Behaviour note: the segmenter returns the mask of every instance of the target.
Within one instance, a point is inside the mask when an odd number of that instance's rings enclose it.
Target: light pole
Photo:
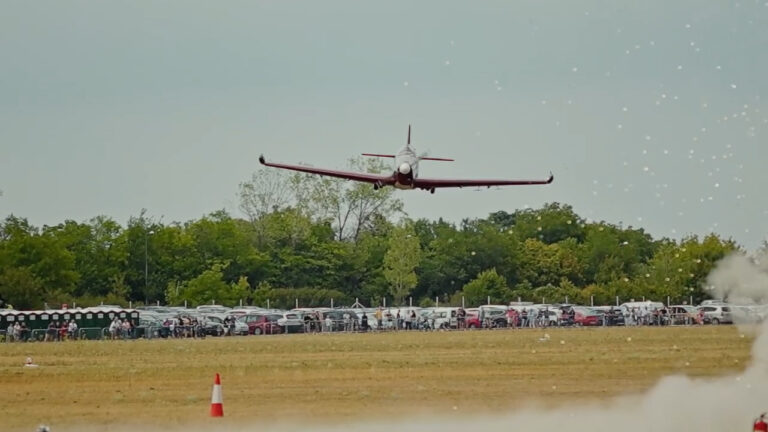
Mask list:
[[[146,296],[148,285],[148,236],[154,234],[154,230],[149,230],[151,231],[145,232],[145,296]]]

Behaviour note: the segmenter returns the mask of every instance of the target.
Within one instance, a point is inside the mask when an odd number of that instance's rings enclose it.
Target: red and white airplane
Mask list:
[[[386,186],[392,186],[399,189],[423,189],[434,193],[436,188],[497,186],[518,185],[535,185],[552,183],[553,179],[552,173],[546,180],[493,180],[431,179],[418,177],[418,165],[421,160],[442,161],[454,161],[452,159],[417,156],[415,150],[410,143],[411,128],[409,124],[407,144],[396,155],[363,153],[364,156],[395,158],[395,171],[389,175],[373,174],[317,168],[307,166],[276,163],[267,162],[262,154],[259,159],[260,163],[266,166],[346,179],[369,183],[376,189]]]

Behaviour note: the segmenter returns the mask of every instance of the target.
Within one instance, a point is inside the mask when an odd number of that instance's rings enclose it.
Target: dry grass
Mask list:
[[[126,423],[162,425],[207,424],[213,375],[217,372],[222,376],[225,414],[228,421],[329,421],[399,416],[424,412],[435,413],[497,411],[507,410],[533,399],[545,404],[606,397],[645,390],[662,376],[679,373],[695,376],[714,376],[742,371],[749,358],[750,337],[742,337],[734,326],[681,328],[555,329],[546,330],[365,334],[259,336],[197,340],[105,341],[0,345],[0,420],[3,430],[32,430],[37,424],[68,425],[96,425],[100,428]],[[40,368],[22,368],[25,357],[31,356]],[[546,331],[552,338],[547,342],[538,341]]]

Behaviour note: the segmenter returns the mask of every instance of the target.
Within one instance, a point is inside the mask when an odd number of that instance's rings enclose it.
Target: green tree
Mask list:
[[[394,188],[373,188],[369,183],[351,182],[342,179],[298,173],[293,175],[291,183],[297,207],[317,221],[331,223],[336,234],[336,240],[357,242],[363,232],[373,228],[378,218],[388,219],[403,212],[403,203],[397,196]],[[370,158],[348,159],[348,168],[353,171],[379,174],[389,169],[380,159]]]
[[[186,301],[188,305],[193,306],[215,302],[219,304],[234,306],[242,299],[249,297],[250,288],[246,278],[240,278],[237,283],[227,284],[223,279],[223,272],[227,265],[220,263],[216,263],[198,276],[186,282],[170,282],[166,289],[166,298],[169,304],[178,305]]]
[[[390,286],[390,294],[393,296],[395,305],[400,305],[416,285],[418,281],[417,276],[414,270],[418,266],[421,259],[421,252],[419,241],[412,227],[407,225],[394,228],[389,239],[389,247],[383,261],[384,268],[383,274]]]
[[[4,299],[6,303],[18,310],[38,309],[43,307],[45,294],[42,281],[36,277],[28,268],[17,268],[11,267],[0,270],[0,298]]]
[[[452,296],[452,304],[461,304],[461,298],[464,297],[465,305],[470,306],[477,306],[485,304],[490,300],[491,304],[506,304],[509,300],[512,294],[507,285],[505,278],[499,275],[495,268],[486,270],[478,274],[476,278],[469,282],[458,292]]]

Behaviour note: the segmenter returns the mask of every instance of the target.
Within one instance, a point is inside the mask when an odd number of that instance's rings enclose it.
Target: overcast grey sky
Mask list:
[[[768,200],[766,195],[768,152],[768,2],[691,0],[450,2],[272,1],[215,2],[186,0],[157,2],[1,1],[0,34],[0,217],[13,213],[41,226],[106,214],[123,223],[144,208],[165,222],[190,220],[224,207],[237,215],[237,185],[257,169],[260,152],[277,161],[343,168],[346,159],[362,152],[394,152],[404,143],[408,123],[413,124],[413,144],[433,156],[456,158],[456,163],[423,162],[420,175],[426,177],[545,178],[551,170],[556,175],[553,185],[489,190],[401,191],[409,216],[456,221],[555,201],[571,204],[583,217],[645,228],[656,237],[717,232],[753,249],[768,235]]]

